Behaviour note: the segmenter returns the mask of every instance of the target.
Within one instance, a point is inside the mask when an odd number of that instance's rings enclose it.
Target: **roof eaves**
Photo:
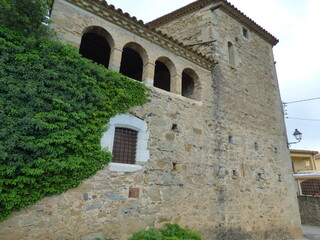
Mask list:
[[[151,26],[156,28],[166,23],[183,16],[189,14],[189,13],[200,9],[212,3],[217,2],[217,0],[198,0],[178,9],[173,11],[158,18],[154,20],[147,23],[147,25]],[[218,2],[220,1],[222,0],[218,0]]]
[[[253,30],[260,36],[264,39],[270,43],[274,46],[280,41],[263,28],[250,18],[247,16],[233,5],[227,1],[225,0],[221,0],[222,4],[222,10],[223,10],[230,15],[237,19],[243,24],[250,27]]]
[[[290,153],[297,153],[306,154],[310,154],[314,155],[318,154],[318,151],[306,150],[292,149],[290,149]]]
[[[240,21],[243,24],[249,27],[260,36],[268,42],[274,46],[280,41],[272,35],[247,16],[233,5],[226,0],[198,0],[174,11],[152,21],[146,24],[156,28],[166,23],[200,9],[211,4],[219,3],[222,10]]]

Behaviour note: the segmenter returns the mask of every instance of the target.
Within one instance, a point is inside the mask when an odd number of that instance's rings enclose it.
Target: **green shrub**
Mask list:
[[[202,239],[199,233],[186,228],[182,228],[177,224],[173,224],[167,223],[166,222],[165,227],[166,228],[160,229],[161,234],[162,233],[166,240],[202,240]]]
[[[151,229],[145,230],[140,231],[132,234],[134,235],[127,240],[162,240],[164,239],[162,234],[154,229],[153,228],[149,228]]]
[[[6,218],[12,211],[24,208],[47,196],[61,193],[78,185],[82,180],[91,176],[104,167],[111,160],[111,153],[101,150],[100,141],[102,134],[109,119],[119,113],[123,113],[131,107],[145,103],[147,99],[147,94],[145,85],[82,58],[74,47],[64,45],[60,43],[33,37],[24,37],[22,33],[12,31],[0,26],[0,195],[0,221]]]
[[[185,228],[182,228],[177,224],[166,223],[164,228],[158,230],[157,232],[155,229],[151,228],[147,230],[143,230],[132,234],[134,235],[127,240],[202,240],[202,239],[199,233],[190,230]]]

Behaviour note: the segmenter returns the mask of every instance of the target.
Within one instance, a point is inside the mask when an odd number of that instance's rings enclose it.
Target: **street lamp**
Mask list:
[[[300,142],[302,138],[302,133],[298,130],[296,128],[293,134],[293,135],[296,139],[298,141],[294,142],[288,143],[288,147],[290,147],[291,144],[295,144]]]

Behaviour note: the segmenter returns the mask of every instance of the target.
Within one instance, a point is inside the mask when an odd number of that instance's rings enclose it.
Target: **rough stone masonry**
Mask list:
[[[147,144],[143,161],[136,159],[135,165],[112,163],[76,188],[58,196],[49,197],[22,211],[14,213],[10,218],[0,224],[0,235],[2,240],[19,239],[23,240],[42,239],[62,240],[108,238],[126,240],[132,232],[151,227],[161,227],[163,223],[170,222],[199,231],[206,240],[233,240],[292,239],[302,236],[298,208],[291,171],[291,165],[272,49],[278,40],[225,0],[199,0],[147,24],[143,23],[102,1],[84,0],[55,0],[51,15],[53,26],[61,40],[80,47],[83,36],[89,32],[100,36],[108,43],[110,50],[108,68],[120,72],[123,54],[129,47],[141,57],[143,64],[141,81],[151,88],[151,101],[141,106],[130,110],[127,115],[147,125],[145,140]],[[161,62],[170,76],[170,89],[161,89],[165,73],[158,81],[155,73]],[[185,92],[186,75],[190,84]]]

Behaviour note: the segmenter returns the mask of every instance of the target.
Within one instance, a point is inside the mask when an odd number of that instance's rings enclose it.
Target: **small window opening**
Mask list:
[[[277,147],[273,147],[273,149],[274,153],[278,153],[278,148]]]
[[[106,42],[105,38],[95,33],[92,33],[88,32],[90,33],[85,33],[82,38],[81,41],[79,52],[82,56],[95,62],[103,65],[107,68],[108,68],[110,56],[111,48],[107,41]]]
[[[118,127],[114,129],[116,130],[115,131],[113,149],[113,153],[112,151],[113,157],[112,162],[124,163],[129,164],[135,164],[136,154],[137,136],[138,132],[134,130],[126,128],[122,128]]]
[[[177,170],[177,163],[172,163],[172,170],[175,171]]]
[[[182,96],[189,97],[187,98],[192,98],[194,91],[194,81],[193,79],[188,73],[184,72],[182,74]]]
[[[154,85],[155,87],[168,91],[170,91],[170,81],[171,77],[170,72],[167,66],[161,62],[160,61],[156,61],[155,66]]]
[[[249,39],[249,33],[248,29],[247,29],[243,27],[243,37],[247,39]]]
[[[134,50],[130,48],[124,48],[123,50],[121,62],[120,73],[124,74],[124,75],[139,81],[142,81],[143,63],[142,59],[139,53]]]
[[[234,48],[233,44],[230,42],[228,42],[228,48],[229,60],[229,64],[233,66],[235,66],[235,61]]]
[[[177,124],[172,124],[172,128],[171,128],[174,132],[178,132],[178,128]]]
[[[229,143],[233,144],[234,143],[233,136],[230,136],[228,137]]]
[[[236,170],[232,170],[232,178],[235,179],[238,177],[238,174]]]
[[[262,180],[266,181],[266,176],[265,172],[261,172],[257,174],[257,179],[255,180],[259,181]]]
[[[257,150],[259,149],[258,143],[256,142],[254,142],[254,149]]]
[[[257,178],[258,181],[262,179],[262,173],[258,173]]]

